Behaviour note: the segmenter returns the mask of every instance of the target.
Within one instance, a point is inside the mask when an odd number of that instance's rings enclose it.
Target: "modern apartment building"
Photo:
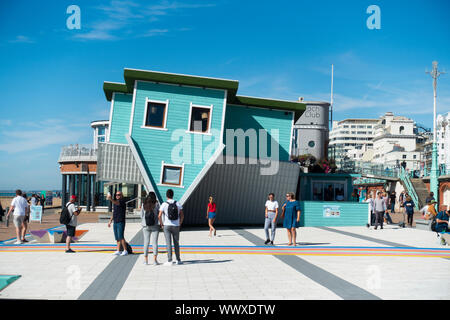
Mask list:
[[[333,126],[329,136],[330,136],[329,149],[328,147],[329,158],[334,158],[338,167],[341,167],[342,162],[346,159],[351,160],[362,160],[365,153],[373,148],[374,128],[378,123],[379,119],[347,119],[339,121],[333,121]]]
[[[450,151],[449,153],[450,147],[450,111],[445,114],[439,115],[437,117],[437,129],[436,127],[437,135],[438,157],[438,161],[439,165],[445,165],[447,172],[450,168]]]

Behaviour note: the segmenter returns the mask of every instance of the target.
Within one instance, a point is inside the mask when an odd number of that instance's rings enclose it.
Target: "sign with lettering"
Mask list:
[[[42,206],[37,206],[31,205],[30,210],[30,221],[37,221],[42,222]]]
[[[340,206],[336,206],[324,205],[323,208],[323,217],[326,218],[339,218],[340,216]]]

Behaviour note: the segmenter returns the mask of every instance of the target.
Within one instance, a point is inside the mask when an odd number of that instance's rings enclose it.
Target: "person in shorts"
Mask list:
[[[70,245],[75,234],[76,229],[77,225],[77,216],[81,213],[81,209],[77,206],[75,204],[77,197],[74,195],[72,195],[69,202],[66,205],[71,216],[71,220],[70,220],[69,224],[66,225],[67,234],[66,241],[66,253],[72,253],[76,252],[74,251],[70,248]]]
[[[212,235],[213,232],[215,237],[216,235],[216,230],[213,225],[216,218],[216,204],[212,196],[209,197],[209,202],[207,206],[207,213],[206,218],[208,219],[209,229],[209,237],[213,236]]]
[[[113,228],[115,239],[117,243],[117,250],[112,254],[124,256],[128,255],[126,243],[124,236],[125,227],[126,219],[126,202],[121,191],[117,191],[115,195],[115,199],[112,199],[110,194],[108,194],[107,199],[113,203],[113,214],[108,224],[109,228],[114,221]],[[119,250],[123,247],[123,251]]]
[[[19,188],[16,192],[16,197],[12,200],[10,209],[7,214],[6,219],[8,220],[10,214],[13,212],[13,220],[16,230],[17,241],[13,244],[22,244],[21,237],[23,225],[23,222],[25,218],[26,212],[28,205],[27,201],[22,197],[22,192]]]

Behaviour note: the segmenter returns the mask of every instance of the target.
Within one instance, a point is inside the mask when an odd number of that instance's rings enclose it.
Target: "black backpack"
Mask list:
[[[437,232],[436,231],[436,225],[437,223],[436,218],[434,218],[431,223],[431,231]]]
[[[145,221],[147,226],[153,226],[155,225],[157,220],[156,219],[155,211],[156,205],[151,211],[147,212],[145,212]]]
[[[62,209],[62,211],[60,217],[60,223],[64,225],[68,225],[70,222],[72,218],[72,217],[68,209],[68,206],[71,204],[67,205]]]
[[[177,220],[178,218],[178,208],[176,204],[176,201],[172,202],[174,203],[168,203],[168,216],[169,220]]]

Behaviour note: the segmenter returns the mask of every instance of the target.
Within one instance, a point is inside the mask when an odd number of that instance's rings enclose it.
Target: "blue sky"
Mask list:
[[[425,69],[430,70],[432,61],[437,60],[441,69],[450,70],[450,23],[448,17],[450,1],[367,1],[363,0],[329,1],[204,0],[154,1],[37,1],[5,0],[0,2],[0,165],[0,190],[20,188],[27,189],[59,189],[61,182],[57,160],[62,145],[92,142],[91,121],[109,118],[109,107],[102,89],[103,81],[123,82],[123,67],[233,79],[240,81],[239,94],[293,100],[301,96],[308,100],[330,100],[331,63],[335,66],[334,90],[335,120],[353,117],[378,117],[388,111],[411,118],[432,128],[432,82]],[[450,74],[441,76],[438,86],[438,113],[450,111]],[[81,30],[69,30],[66,26],[67,6],[77,4],[81,11]],[[381,30],[368,30],[366,23],[369,16],[365,11],[373,3],[381,9]]]

